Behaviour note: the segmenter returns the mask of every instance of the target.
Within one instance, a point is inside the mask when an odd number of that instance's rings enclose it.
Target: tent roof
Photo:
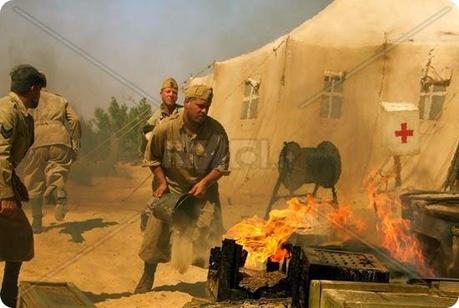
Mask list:
[[[260,54],[273,51],[288,37],[293,40],[312,45],[326,46],[334,48],[356,48],[368,46],[377,46],[387,43],[399,43],[401,38],[405,41],[424,43],[446,43],[459,44],[459,8],[451,0],[335,0],[322,11],[287,34],[254,51],[220,62],[226,64],[239,61]]]
[[[387,39],[387,43],[395,43],[400,38],[408,34],[407,40],[418,42],[459,42],[459,11],[457,6],[449,0],[335,0],[324,10],[294,30],[290,34],[293,39],[320,45],[326,45],[340,47],[344,46],[351,47],[370,46],[383,44]]]

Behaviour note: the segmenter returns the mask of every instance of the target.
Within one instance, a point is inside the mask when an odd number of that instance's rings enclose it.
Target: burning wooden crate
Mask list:
[[[286,246],[288,253],[286,258],[280,263],[268,261],[264,270],[251,270],[243,267],[248,254],[233,240],[225,239],[220,247],[212,248],[208,276],[208,288],[212,297],[216,301],[251,299],[262,298],[292,298],[292,304],[297,307],[307,307],[310,280],[318,279],[375,282],[389,282],[389,272],[372,254],[357,253],[311,248],[302,248],[298,246]]]
[[[455,193],[415,191],[400,195],[403,207],[402,216],[411,221],[411,229],[417,236],[423,248],[425,255],[429,257],[428,263],[432,264],[436,273],[442,276],[459,278],[459,194]]]

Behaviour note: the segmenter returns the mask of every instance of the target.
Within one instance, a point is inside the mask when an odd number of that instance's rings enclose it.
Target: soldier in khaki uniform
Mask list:
[[[172,115],[180,112],[184,107],[176,103],[178,96],[178,84],[174,78],[168,78],[163,81],[162,86],[160,92],[161,99],[162,101],[160,106],[147,121],[147,124],[143,128],[143,132],[144,136],[143,143],[141,149],[142,154],[145,150],[146,144],[151,137],[153,129],[159,122],[168,117]]]
[[[39,102],[41,88],[47,84],[44,75],[29,65],[21,65],[11,71],[11,91],[7,96],[0,99],[0,201],[0,261],[6,261],[0,295],[3,302],[10,307],[16,307],[17,290],[17,282],[22,262],[32,259],[34,254],[33,237],[31,227],[21,207],[21,202],[28,201],[28,192],[16,174],[15,169],[33,143],[34,137],[33,119],[27,112],[27,108],[36,108]]]
[[[149,139],[151,139],[153,129],[158,123],[172,115],[174,115],[182,111],[183,108],[184,107],[176,103],[178,96],[178,84],[174,78],[168,78],[163,81],[160,92],[161,100],[162,102],[160,106],[147,121],[147,124],[143,128],[143,136],[141,148],[141,152],[144,153],[147,144]],[[147,209],[142,213],[141,218],[141,228],[142,232],[145,229],[148,218],[150,215],[148,206]]]
[[[222,176],[228,174],[229,160],[229,148],[227,135],[221,124],[207,115],[213,96],[212,88],[202,85],[189,86],[185,91],[184,111],[160,122],[155,128],[145,151],[145,165],[150,167],[155,177],[154,196],[159,199],[167,198],[169,194],[183,194],[188,193],[204,201],[195,226],[195,233],[199,238],[192,239],[207,242],[219,239],[222,231],[220,206],[217,182]],[[139,255],[144,261],[144,272],[136,288],[135,293],[148,292],[152,287],[157,264],[161,262],[167,262],[170,257],[169,249],[170,225],[156,217],[149,217]]]
[[[24,160],[24,181],[29,192],[33,218],[32,227],[34,233],[42,233],[42,205],[44,201],[55,205],[55,218],[59,221],[64,220],[66,198],[65,183],[72,164],[80,147],[81,129],[77,114],[65,98],[46,90],[42,90],[39,106],[32,112],[35,124],[35,140],[33,146]]]

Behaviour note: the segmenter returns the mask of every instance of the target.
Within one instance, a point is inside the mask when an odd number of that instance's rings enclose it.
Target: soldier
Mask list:
[[[153,195],[159,201],[153,205],[152,213],[160,200],[177,200],[167,197],[173,194],[181,195],[188,193],[204,201],[196,225],[199,232],[192,232],[198,235],[200,240],[207,241],[218,238],[222,232],[220,206],[217,182],[222,176],[228,174],[229,160],[229,148],[227,135],[221,124],[207,115],[213,96],[212,88],[202,85],[189,86],[185,91],[184,111],[160,122],[154,130],[145,152],[145,164],[150,167],[155,179]],[[161,262],[167,262],[170,257],[170,225],[152,216],[148,221],[139,255],[144,261],[144,272],[136,288],[134,293],[143,293],[151,290],[154,280],[157,264]]]
[[[184,107],[176,103],[178,96],[178,84],[174,78],[168,78],[163,81],[160,92],[162,102],[158,110],[156,110],[152,116],[147,120],[147,124],[143,128],[143,136],[141,148],[141,152],[144,153],[148,140],[151,139],[152,132],[155,126],[161,121],[166,118],[170,116],[178,113],[182,111],[183,108]],[[141,225],[140,227],[142,231],[145,229],[149,214],[150,215],[148,207],[141,215]]]
[[[41,95],[39,107],[34,110],[33,115],[35,123],[35,141],[30,151],[24,161],[24,181],[29,192],[33,218],[32,223],[32,231],[37,234],[42,232],[42,205],[44,201],[55,205],[54,213],[56,220],[60,221],[64,219],[66,211],[65,205],[66,199],[65,183],[72,164],[80,147],[81,129],[78,116],[65,98],[43,89]]]
[[[178,96],[178,84],[174,78],[168,78],[163,81],[161,89],[160,94],[162,102],[158,110],[155,111],[151,117],[147,120],[147,124],[143,127],[143,131],[144,137],[141,149],[141,152],[144,153],[146,145],[148,141],[151,137],[152,132],[155,126],[162,120],[172,115],[180,112],[184,107],[176,103]]]
[[[28,192],[16,174],[15,169],[33,143],[34,135],[33,119],[27,112],[28,108],[37,108],[39,101],[41,88],[46,86],[46,80],[43,74],[30,65],[20,65],[11,71],[11,91],[7,96],[0,99],[0,168],[1,172],[0,183],[0,261],[6,261],[0,295],[3,302],[10,307],[16,306],[18,288],[17,287],[18,278],[22,262],[32,259],[34,254],[33,237],[31,227],[21,207],[21,202],[28,201]]]

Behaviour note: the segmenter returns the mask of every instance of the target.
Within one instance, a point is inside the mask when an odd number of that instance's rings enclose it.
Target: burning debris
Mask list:
[[[310,281],[318,279],[371,282],[389,282],[389,270],[372,253],[376,254],[391,266],[395,264],[399,267],[406,264],[414,270],[407,269],[406,272],[419,277],[433,276],[433,272],[429,267],[418,239],[411,232],[410,221],[401,217],[401,204],[395,195],[381,189],[381,184],[372,177],[367,183],[370,209],[375,213],[376,220],[372,223],[367,217],[357,215],[351,206],[343,203],[335,206],[332,201],[324,201],[308,195],[304,198],[293,198],[287,202],[287,208],[270,211],[267,221],[256,216],[244,220],[230,228],[227,232],[222,247],[212,248],[208,280],[209,288],[215,300],[219,301],[229,299],[233,300],[253,298],[278,298],[291,297],[294,304],[303,307],[307,300]],[[362,245],[359,250],[346,251],[348,243],[356,240]],[[369,234],[373,235],[369,240]]]

